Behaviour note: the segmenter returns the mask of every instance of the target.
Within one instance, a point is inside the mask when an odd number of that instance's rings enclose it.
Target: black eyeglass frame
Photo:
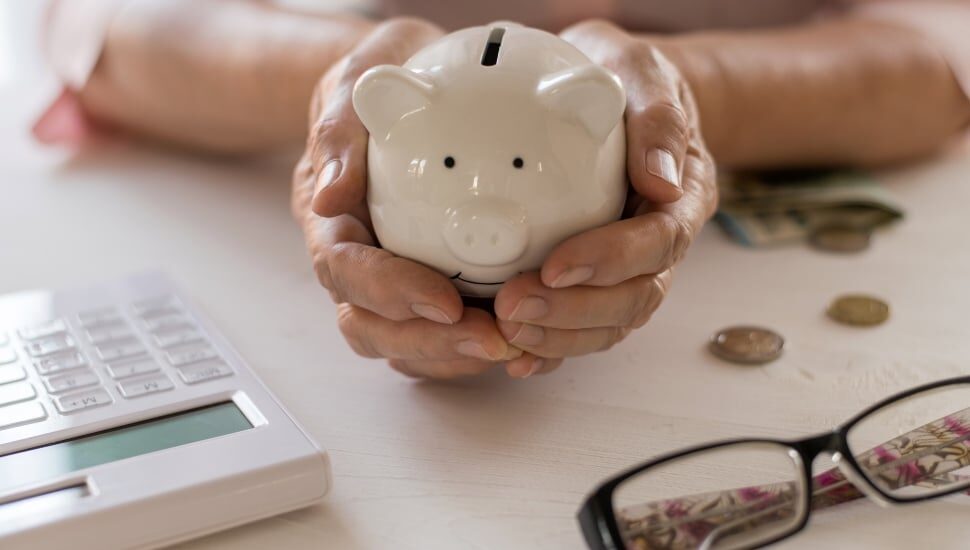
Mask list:
[[[852,427],[871,414],[896,402],[920,393],[951,385],[970,384],[970,375],[946,379],[912,388],[886,398],[870,406],[829,432],[794,440],[763,438],[738,438],[697,445],[663,455],[626,470],[602,483],[587,497],[576,516],[590,550],[622,550],[624,546],[613,508],[613,495],[616,488],[625,481],[649,469],[669,461],[702,451],[712,450],[733,445],[749,443],[763,443],[785,446],[797,452],[801,460],[803,486],[812,487],[812,462],[822,452],[838,453],[839,458],[847,463],[857,479],[849,480],[855,485],[862,483],[890,503],[905,504],[935,499],[966,490],[970,480],[933,494],[901,498],[882,489],[870,480],[854,457],[848,445],[847,436]],[[753,548],[760,548],[789,537],[804,529],[808,523],[811,512],[812,491],[805,491],[801,520],[790,529],[768,540],[759,543]]]

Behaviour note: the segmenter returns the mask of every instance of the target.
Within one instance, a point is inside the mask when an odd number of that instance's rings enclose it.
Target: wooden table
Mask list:
[[[906,221],[876,235],[872,249],[858,256],[824,255],[800,246],[775,250],[748,250],[733,244],[713,225],[703,232],[677,273],[672,294],[650,324],[608,352],[570,361],[553,375],[513,381],[500,372],[455,384],[415,383],[390,370],[383,362],[356,358],[337,331],[334,306],[314,278],[298,230],[288,215],[289,159],[255,162],[208,159],[135,145],[109,144],[75,155],[38,146],[29,139],[26,128],[56,87],[33,47],[37,5],[4,0],[0,7],[0,293],[38,287],[68,287],[154,266],[164,267],[195,296],[268,385],[332,456],[335,487],[325,505],[252,524],[184,545],[185,549],[344,548],[583,548],[574,513],[589,488],[619,469],[668,450],[716,438],[752,435],[797,436],[827,429],[875,399],[919,383],[970,372],[970,221],[970,154],[962,153],[878,176],[907,208]],[[864,500],[818,513],[806,531],[780,546],[791,548],[966,548],[967,496],[886,510]],[[742,322],[773,326],[789,339],[781,360],[764,367],[736,367],[707,355],[704,344],[714,329]],[[845,291],[867,291],[886,297],[893,307],[892,320],[877,329],[852,329],[834,324],[823,315],[830,298]]]

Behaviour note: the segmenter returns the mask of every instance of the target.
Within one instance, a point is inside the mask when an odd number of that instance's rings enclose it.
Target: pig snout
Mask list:
[[[521,207],[506,200],[491,198],[478,198],[467,202],[453,209],[447,218],[444,229],[444,238],[451,252],[459,259],[470,264],[482,266],[494,266],[510,263],[517,259],[525,252],[529,238],[525,210]]]

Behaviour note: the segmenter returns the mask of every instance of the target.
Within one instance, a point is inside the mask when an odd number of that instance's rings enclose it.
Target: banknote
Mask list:
[[[721,202],[716,218],[720,225],[734,239],[745,246],[760,247],[788,244],[803,241],[819,228],[835,225],[860,228],[871,230],[902,218],[905,212],[892,194],[866,173],[852,171],[827,172],[792,172],[758,175],[744,175],[728,174],[720,177]]]

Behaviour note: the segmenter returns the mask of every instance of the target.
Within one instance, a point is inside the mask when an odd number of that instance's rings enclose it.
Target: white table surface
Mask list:
[[[583,548],[574,513],[588,490],[615,471],[661,452],[709,439],[750,435],[797,436],[827,429],[873,400],[919,383],[970,372],[970,252],[967,207],[970,202],[970,155],[964,153],[886,173],[879,178],[907,207],[907,220],[878,234],[871,250],[856,256],[824,255],[799,246],[773,251],[741,249],[712,227],[703,232],[677,274],[672,294],[650,324],[608,352],[571,361],[552,375],[514,381],[500,373],[455,383],[416,383],[393,372],[382,362],[357,358],[338,334],[333,306],[314,278],[298,230],[288,213],[288,163],[216,160],[129,144],[108,145],[76,155],[35,145],[28,136],[29,124],[56,89],[35,48],[38,3],[1,0],[0,17],[0,292],[85,284],[147,267],[163,266],[196,297],[268,385],[332,456],[335,486],[328,503],[184,544],[185,549],[344,548]],[[778,546],[789,548],[966,548],[966,503],[959,497],[948,501],[884,509],[864,500],[817,513],[806,531]],[[774,326],[789,339],[784,358],[765,367],[737,367],[711,358],[703,349],[712,330],[739,322]],[[867,291],[886,297],[893,306],[892,320],[877,329],[852,329],[829,322],[822,312],[832,297],[847,291]]]

